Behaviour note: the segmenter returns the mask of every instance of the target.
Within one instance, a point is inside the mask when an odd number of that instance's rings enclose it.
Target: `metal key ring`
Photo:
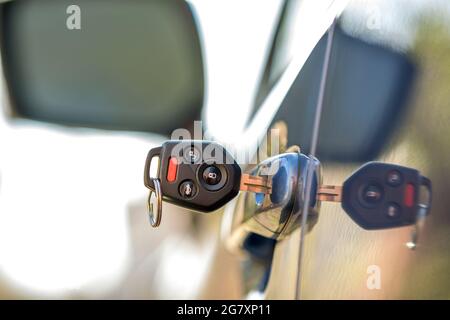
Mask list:
[[[154,191],[150,189],[147,202],[148,213],[150,222],[152,227],[155,228],[159,226],[161,222],[162,214],[162,198],[161,187],[159,179],[152,178],[155,189]],[[152,203],[151,199],[152,197],[152,193],[155,193],[157,204],[156,212],[155,212],[153,203]]]

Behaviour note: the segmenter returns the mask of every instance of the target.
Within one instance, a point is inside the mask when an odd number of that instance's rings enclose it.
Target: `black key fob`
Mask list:
[[[144,176],[144,182],[147,187],[154,190],[153,182],[150,178],[150,165],[152,158],[159,157],[160,161],[157,176],[160,181],[161,191],[163,200],[192,210],[207,212],[211,212],[221,207],[237,195],[240,189],[241,169],[232,156],[220,145],[212,141],[182,140],[166,141],[162,146],[150,150],[147,157]]]
[[[417,170],[401,166],[377,162],[369,162],[352,174],[344,183],[342,191],[342,207],[355,222],[364,229],[373,230],[391,228],[412,225],[416,223],[417,217],[421,209],[428,210],[431,203],[431,184],[430,180],[422,176]],[[428,203],[424,204],[420,202],[420,192],[424,192],[424,188],[428,193]]]

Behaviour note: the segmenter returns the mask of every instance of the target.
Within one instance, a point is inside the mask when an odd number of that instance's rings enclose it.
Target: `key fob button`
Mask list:
[[[179,191],[181,196],[186,199],[189,199],[195,196],[196,192],[196,188],[194,182],[190,180],[186,180],[188,181],[185,181],[180,184]]]
[[[392,187],[396,187],[402,184],[403,180],[402,175],[399,171],[395,170],[392,170],[388,172],[386,180],[387,180],[387,184],[391,186]]]
[[[184,157],[187,162],[192,164],[197,163],[200,161],[201,154],[199,150],[193,146],[188,146],[184,151]]]
[[[201,186],[205,189],[211,192],[216,192],[222,189],[227,183],[228,175],[224,165],[212,163],[204,163],[199,169],[197,174],[197,178]]]
[[[375,206],[380,203],[382,199],[383,193],[382,187],[375,183],[370,183],[362,188],[361,190],[360,197],[360,201],[363,206],[367,207],[371,207]]]
[[[401,208],[398,204],[394,203],[389,203],[386,208],[386,210],[385,212],[388,217],[394,219],[394,218],[398,218],[401,214]]]
[[[220,182],[222,177],[220,169],[213,165],[206,167],[203,171],[203,175],[202,173],[203,181],[208,185],[212,185],[210,186],[216,185]]]

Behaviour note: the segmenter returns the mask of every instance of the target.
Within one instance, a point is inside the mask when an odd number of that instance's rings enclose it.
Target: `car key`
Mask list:
[[[417,170],[397,165],[378,162],[369,162],[361,167],[346,180],[342,187],[336,186],[323,186],[319,189],[317,199],[323,201],[341,202],[344,210],[359,226],[365,229],[372,230],[401,227],[416,224],[418,217],[426,215],[431,205],[431,183],[429,179],[423,176]],[[422,196],[424,186],[428,193],[427,203],[420,203]]]
[[[211,212],[221,207],[236,196],[240,190],[267,193],[271,192],[271,181],[262,177],[255,177],[242,173],[239,166],[231,155],[220,144],[210,141],[188,140],[173,140],[165,142],[162,146],[150,150],[147,157],[144,176],[144,185],[152,191],[155,191],[155,187],[159,190],[163,200],[192,210],[204,212]],[[150,178],[150,162],[155,157],[159,157],[160,161],[157,177],[160,186],[155,186],[155,178]]]

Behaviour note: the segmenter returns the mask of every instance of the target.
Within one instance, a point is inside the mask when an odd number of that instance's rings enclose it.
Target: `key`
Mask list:
[[[317,199],[323,201],[341,202],[342,207],[351,218],[362,228],[372,230],[401,227],[416,224],[418,218],[427,214],[431,205],[431,183],[429,179],[422,176],[418,170],[397,165],[377,162],[369,162],[361,167],[348,178],[342,186],[321,186],[318,191]],[[425,195],[422,193],[428,193],[426,203],[421,202]]]
[[[163,200],[192,210],[204,212],[211,212],[221,207],[235,197],[240,190],[245,191],[271,193],[271,182],[269,178],[261,177],[253,177],[247,174],[243,174],[239,166],[231,155],[220,145],[214,142],[208,141],[184,140],[165,142],[162,146],[150,150],[148,154],[145,167],[144,182],[145,186],[151,190],[155,190],[154,180],[149,176],[151,160],[155,157],[159,157],[160,163],[157,175]]]

